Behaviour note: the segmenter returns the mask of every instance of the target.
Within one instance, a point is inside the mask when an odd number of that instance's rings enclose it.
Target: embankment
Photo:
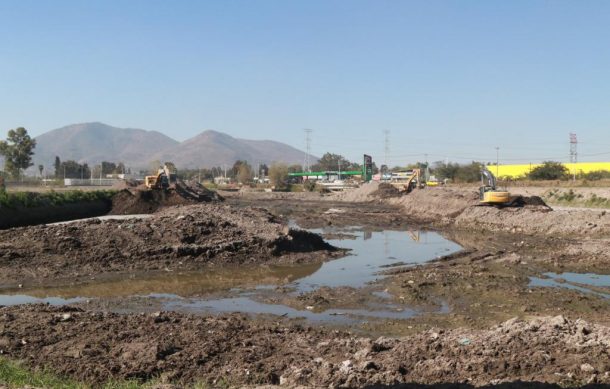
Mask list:
[[[0,207],[0,229],[4,229],[65,221],[93,217],[105,215],[112,209],[112,201],[109,199],[98,199],[96,200],[84,200],[57,205],[44,205],[32,207],[18,206],[10,208],[4,207]]]
[[[104,220],[94,219],[67,224],[34,226],[0,231],[0,280],[12,282],[30,278],[35,279],[71,277],[117,271],[168,269],[192,269],[207,264],[278,263],[282,262],[321,261],[335,249],[316,234],[290,229],[265,210],[253,208],[237,208],[209,203],[162,209],[149,218],[141,219]]]
[[[353,191],[333,196],[333,200],[351,202],[379,202],[399,206],[405,215],[417,222],[443,227],[452,226],[476,230],[499,231],[540,235],[587,236],[608,236],[610,232],[610,212],[603,209],[554,209],[547,207],[538,196],[524,197],[525,204],[518,207],[504,207],[484,206],[479,203],[476,188],[436,187],[417,189],[408,194],[392,196],[385,191],[379,191],[379,183],[369,183]]]

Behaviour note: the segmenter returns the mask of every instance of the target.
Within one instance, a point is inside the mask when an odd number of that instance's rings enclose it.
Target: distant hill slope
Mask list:
[[[81,162],[86,162],[90,165],[98,164],[102,161],[122,161],[128,166],[139,166],[144,167],[152,160],[151,156],[159,151],[178,145],[177,141],[159,132],[125,128],[118,128],[97,122],[71,125],[50,131],[35,138],[37,143],[33,159],[35,164],[43,164],[51,167],[56,156],[60,156],[61,160],[75,160]]]
[[[151,162],[156,160],[174,162],[179,169],[190,168],[208,168],[225,164],[231,167],[236,160],[246,160],[253,165],[260,163],[284,162],[290,164],[302,164],[305,158],[305,153],[295,148],[280,142],[265,140],[248,140],[234,138],[226,134],[211,130],[206,131],[181,143],[159,132],[136,129],[114,127],[101,123],[85,123],[71,125],[48,132],[35,138],[37,143],[33,160],[36,165],[41,164],[51,167],[56,156],[60,156],[62,161],[70,159],[94,165],[102,161],[123,162],[128,166],[136,169],[149,167]],[[311,157],[312,161],[317,158]]]
[[[305,153],[291,146],[279,142],[264,140],[247,140],[234,138],[226,134],[211,130],[207,130],[196,136],[157,154],[154,158],[162,161],[171,160],[179,167],[188,168],[204,167],[209,168],[225,164],[231,167],[236,160],[247,160],[252,166],[261,163],[270,164],[274,162],[283,162],[289,164],[303,164]]]

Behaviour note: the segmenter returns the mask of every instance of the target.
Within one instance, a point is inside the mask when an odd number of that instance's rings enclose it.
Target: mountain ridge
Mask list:
[[[51,167],[56,155],[62,160],[75,160],[81,163],[85,162],[92,166],[102,161],[123,162],[133,169],[147,168],[155,161],[173,161],[178,168],[210,168],[216,166],[231,165],[237,160],[245,160],[254,165],[260,163],[270,164],[274,162],[284,162],[289,164],[302,163],[305,158],[305,153],[289,145],[271,140],[255,140],[236,138],[225,133],[209,129],[181,142],[170,137],[161,132],[134,128],[123,128],[115,127],[99,122],[90,122],[69,125],[46,132],[36,137],[37,144],[33,161],[35,165],[40,164]]]

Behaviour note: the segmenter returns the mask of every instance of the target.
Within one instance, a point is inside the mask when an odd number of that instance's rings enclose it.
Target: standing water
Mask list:
[[[402,231],[388,230],[377,231],[359,227],[333,227],[310,230],[323,235],[331,245],[349,249],[345,257],[323,263],[287,266],[226,267],[179,273],[160,273],[140,275],[126,275],[83,285],[11,291],[0,296],[0,305],[13,305],[32,302],[48,302],[52,304],[72,303],[88,299],[104,301],[120,300],[120,311],[141,311],[144,306],[155,306],[165,310],[182,310],[192,312],[235,312],[272,314],[291,317],[302,317],[314,321],[349,321],[356,317],[408,318],[418,313],[414,310],[388,303],[371,309],[329,309],[323,312],[300,310],[280,304],[269,304],[260,301],[261,296],[289,293],[293,296],[317,290],[321,287],[345,287],[360,288],[382,277],[378,272],[390,267],[420,264],[460,250],[460,246],[446,239],[436,232],[411,230]],[[130,309],[130,299],[138,302]],[[276,286],[282,286],[281,291],[275,292]],[[447,311],[447,307],[443,306],[442,311]],[[106,305],[112,309],[112,304]]]

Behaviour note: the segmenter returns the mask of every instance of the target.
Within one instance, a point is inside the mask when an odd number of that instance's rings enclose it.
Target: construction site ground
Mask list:
[[[465,387],[499,384],[510,387],[552,388],[556,385],[601,387],[610,383],[610,216],[605,209],[553,209],[533,200],[518,208],[479,206],[477,188],[428,188],[403,195],[383,186],[367,184],[355,190],[339,194],[239,192],[222,194],[226,201],[163,207],[147,218],[99,221],[95,220],[51,226],[36,226],[0,231],[0,304],[16,295],[63,299],[62,305],[8,305],[0,308],[0,357],[22,361],[30,369],[50,368],[59,375],[96,385],[113,380],[135,379],[179,386],[203,383],[209,386],[263,386],[344,387],[460,384]],[[376,265],[377,257],[369,258],[375,273],[362,283],[336,282],[305,289],[299,282],[342,260],[345,279],[363,276],[350,272],[349,260],[360,245],[382,236],[401,240],[408,232],[414,248],[421,243],[420,234],[443,244],[428,261],[410,262],[410,254]],[[208,299],[211,304],[221,301],[246,301],[263,308],[247,313],[207,312],[197,304]],[[264,307],[281,307],[291,315],[265,311]],[[367,260],[364,250],[356,259]],[[151,300],[150,292],[162,296]]]

